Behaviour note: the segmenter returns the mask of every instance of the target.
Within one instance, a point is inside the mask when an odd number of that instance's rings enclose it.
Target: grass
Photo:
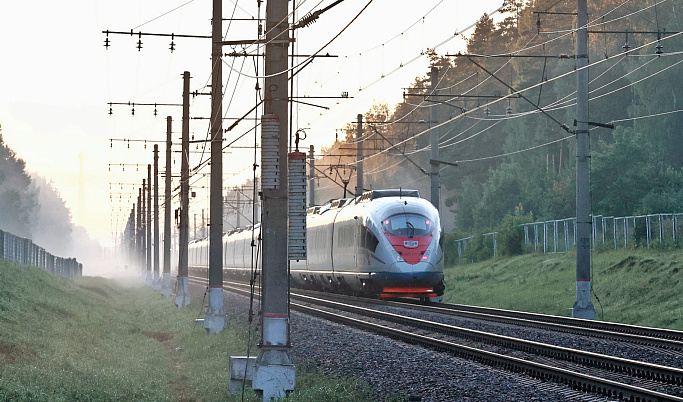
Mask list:
[[[598,319],[630,324],[683,330],[683,298],[680,291],[682,285],[683,251],[676,249],[661,250],[631,249],[592,252],[591,258],[593,301]],[[473,264],[452,266],[445,269],[446,290],[444,301],[566,316],[571,316],[571,308],[575,300],[576,261],[575,253],[561,254],[534,254],[505,258],[501,258]]]
[[[106,400],[209,401],[242,400],[227,394],[229,378],[228,359],[229,355],[244,355],[246,350],[244,324],[232,322],[218,334],[208,336],[203,329],[193,324],[201,309],[201,300],[195,300],[186,309],[176,309],[172,298],[164,299],[159,293],[141,285],[137,280],[127,283],[99,278],[86,277],[70,280],[36,269],[0,260],[0,400],[39,401]],[[371,389],[363,382],[329,377],[312,368],[297,366],[297,386],[289,401],[371,401]],[[261,400],[248,389],[245,401]]]
[[[86,277],[70,280],[36,269],[0,260],[0,400],[39,401],[106,400],[203,401],[235,401],[241,398],[228,396],[228,355],[245,355],[247,339],[244,323],[230,319],[226,328],[218,334],[210,335],[192,323],[201,311],[201,300],[194,300],[188,308],[177,309],[170,298],[166,299],[136,280],[126,283],[106,279]],[[683,250],[619,250],[592,253],[593,288],[599,299],[593,298],[598,318],[610,321],[683,330],[683,297],[679,296],[682,284]],[[528,255],[450,267],[445,270],[447,288],[444,301],[569,316],[575,297],[575,254]],[[297,366],[297,388],[288,401],[370,401],[374,398],[370,387],[361,381],[333,378],[303,364]],[[249,389],[246,394],[246,401],[260,400]],[[397,395],[390,400],[401,400]]]

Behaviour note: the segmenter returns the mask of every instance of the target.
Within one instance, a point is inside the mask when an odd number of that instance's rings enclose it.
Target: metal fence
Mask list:
[[[623,217],[618,217],[597,215],[592,217],[592,248],[599,247],[611,247],[615,249],[639,246],[650,248],[652,246],[676,244],[679,240],[678,235],[683,213],[665,213]],[[570,251],[576,247],[576,218],[565,219],[542,221],[520,225],[523,231],[523,252],[528,253],[562,253]],[[486,249],[490,250],[490,258],[498,255],[498,232],[492,232],[481,235]],[[466,238],[455,240],[458,258],[462,257],[475,239],[474,235]]]
[[[78,262],[75,258],[63,258],[55,256],[48,252],[43,248],[33,243],[30,239],[22,238],[0,230],[0,259],[6,259],[24,265],[39,267],[49,272],[70,278],[77,276],[82,276],[82,264]]]

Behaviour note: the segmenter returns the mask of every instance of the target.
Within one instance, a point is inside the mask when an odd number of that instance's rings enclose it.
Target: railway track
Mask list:
[[[414,344],[418,344],[464,358],[515,372],[522,372],[534,378],[565,385],[576,390],[622,400],[651,401],[683,401],[683,369],[605,355],[497,334],[474,330],[361,306],[357,304],[367,304],[368,300],[344,297],[342,302],[335,294],[332,298],[297,293],[292,293],[292,308],[298,311]],[[543,323],[544,329],[557,328],[552,330],[574,333],[579,330],[585,336],[591,328],[581,328],[581,323],[553,323],[550,316],[535,315],[533,320],[525,313],[498,311],[494,315],[490,311],[476,314],[494,317],[488,319],[498,322],[504,318],[505,324],[512,325],[513,320],[522,320],[515,325],[537,326]],[[435,314],[451,315],[462,312],[464,306],[428,306],[380,301],[379,305],[428,311],[430,315]],[[595,329],[598,337],[623,342],[625,333],[614,330]],[[225,288],[231,291],[248,294],[248,290],[243,284],[225,283]],[[658,348],[677,350],[677,340],[647,336],[651,338],[673,341],[673,345],[658,344]],[[628,342],[643,343],[643,335],[628,334]],[[201,278],[191,278],[193,282],[205,281]],[[516,313],[524,316],[516,319]]]

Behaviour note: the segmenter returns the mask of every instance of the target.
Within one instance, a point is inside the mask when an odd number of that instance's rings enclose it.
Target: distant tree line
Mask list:
[[[408,96],[394,107],[377,104],[364,114],[364,135],[366,188],[402,187],[419,189],[426,197],[429,193],[429,179],[415,164],[429,170],[429,146],[430,108],[436,108],[438,122],[451,121],[440,128],[440,160],[458,162],[458,167],[443,167],[441,175],[444,223],[455,236],[503,229],[513,223],[575,216],[575,136],[559,127],[556,121],[537,111],[537,105],[556,120],[573,128],[576,84],[574,55],[576,22],[574,1],[510,1],[495,20],[484,14],[466,43],[468,55],[506,55],[524,48],[518,55],[553,56],[547,58],[471,57],[477,63],[514,89],[534,88],[523,93],[533,104],[515,96],[484,106],[494,98],[511,94],[511,90],[465,57],[446,57],[428,50],[431,65],[439,68],[438,92],[441,103],[424,101],[429,89],[430,76],[417,77],[406,92],[423,96]],[[683,31],[676,16],[683,12],[683,3],[670,1],[654,7],[651,1],[624,5],[620,0],[589,2],[590,93],[590,121],[615,124],[615,129],[596,128],[591,131],[591,194],[593,214],[624,216],[638,214],[683,211],[683,112],[679,98],[683,92],[682,67],[683,41],[679,35],[657,42],[657,34],[602,34],[598,31]],[[355,162],[356,126],[350,123],[337,143],[322,151],[331,155],[316,162],[322,166]],[[321,175],[317,185],[331,198],[342,195],[339,187]],[[627,57],[623,51],[650,43]],[[334,169],[322,168],[326,175],[334,176]],[[656,44],[663,46],[661,55],[656,54]],[[353,192],[356,180],[352,180],[348,187]],[[550,11],[564,14],[536,13]]]
[[[26,170],[26,164],[4,141],[0,125],[0,229],[11,233],[15,235],[31,239],[37,244],[59,255],[66,255],[71,251],[73,227],[69,210],[59,194],[46,179],[38,176],[32,177]]]

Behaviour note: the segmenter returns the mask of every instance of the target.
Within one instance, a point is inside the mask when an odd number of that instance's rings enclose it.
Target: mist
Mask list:
[[[36,205],[32,208],[29,225],[32,241],[56,256],[74,258],[83,264],[83,275],[90,276],[112,276],[121,270],[122,265],[118,264],[113,253],[102,247],[98,240],[92,238],[84,227],[75,225],[72,220],[71,212],[62,198],[58,190],[54,188],[53,183],[47,179],[36,174],[31,174],[31,186],[36,198]]]

